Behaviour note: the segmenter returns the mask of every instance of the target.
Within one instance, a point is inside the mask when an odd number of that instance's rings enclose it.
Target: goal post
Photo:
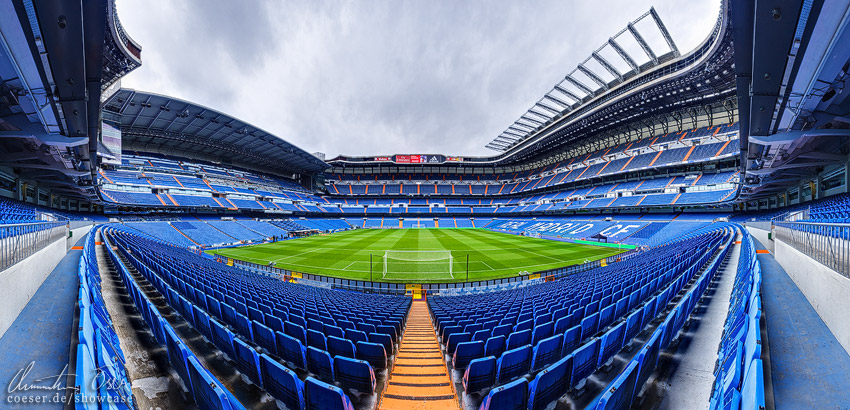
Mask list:
[[[432,251],[404,250],[386,250],[383,256],[383,279],[396,280],[439,279],[454,279],[453,272],[454,259],[451,252],[447,250]]]

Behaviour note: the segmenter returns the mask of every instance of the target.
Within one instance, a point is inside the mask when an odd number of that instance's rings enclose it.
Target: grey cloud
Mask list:
[[[129,31],[144,47],[145,65],[126,79],[125,84],[136,88],[173,95],[210,106],[257,125],[309,151],[361,155],[403,153],[491,154],[482,147],[509,125],[596,47],[650,7],[650,2],[620,0],[605,2],[546,0],[533,2],[493,1],[403,1],[231,2],[222,0],[187,3],[159,1],[122,0],[118,10]],[[674,0],[658,0],[656,7],[676,39],[692,47],[704,38],[717,15],[701,13]],[[707,10],[716,10],[716,0],[692,2]]]

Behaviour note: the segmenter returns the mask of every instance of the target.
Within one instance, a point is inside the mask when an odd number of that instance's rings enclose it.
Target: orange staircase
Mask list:
[[[379,408],[383,410],[459,410],[459,402],[449,375],[426,303],[422,300],[413,302],[392,371],[380,400]]]

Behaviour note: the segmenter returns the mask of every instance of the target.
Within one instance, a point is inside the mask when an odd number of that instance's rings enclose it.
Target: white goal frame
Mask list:
[[[417,250],[384,250],[383,260],[382,279],[404,279],[410,278],[419,279],[423,275],[435,275],[432,279],[454,279],[453,270],[454,258],[451,251],[447,250],[427,250],[423,251]],[[391,269],[393,262],[401,264],[406,264],[420,266],[432,265],[428,269],[420,270],[399,270]]]

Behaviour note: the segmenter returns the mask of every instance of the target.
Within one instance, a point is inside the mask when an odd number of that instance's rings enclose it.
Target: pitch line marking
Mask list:
[[[343,270],[347,270],[350,266],[354,264],[357,261],[352,261],[351,263],[344,268],[343,269]]]
[[[490,266],[490,265],[483,261],[479,261],[482,263],[486,266],[492,271],[492,270],[496,270]]]

